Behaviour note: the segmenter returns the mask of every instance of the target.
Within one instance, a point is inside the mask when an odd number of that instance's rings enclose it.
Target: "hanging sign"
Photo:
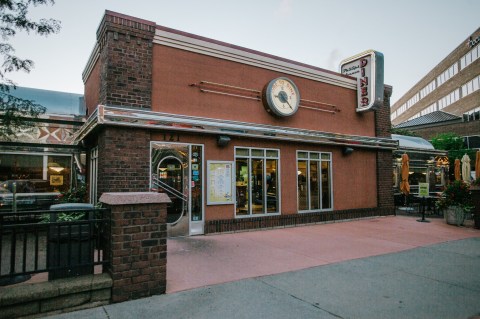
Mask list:
[[[383,105],[384,97],[384,59],[382,53],[373,50],[369,50],[344,60],[340,64],[340,72],[345,75],[351,76],[357,78],[357,112],[371,111],[379,108]]]

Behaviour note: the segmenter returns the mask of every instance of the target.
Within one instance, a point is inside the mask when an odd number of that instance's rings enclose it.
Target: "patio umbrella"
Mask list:
[[[466,153],[462,158],[462,178],[465,182],[469,183],[471,178],[470,175],[471,170],[470,169],[470,158]]]
[[[475,175],[476,179],[480,178],[480,150],[476,152],[476,156],[475,169]]]
[[[408,195],[410,192],[410,186],[408,181],[409,173],[409,158],[408,156],[405,152],[402,156],[401,176],[401,180],[400,189],[403,194]]]
[[[460,174],[460,159],[456,158],[458,159],[455,159],[454,168],[454,172],[455,180],[457,180],[457,181],[461,179]]]

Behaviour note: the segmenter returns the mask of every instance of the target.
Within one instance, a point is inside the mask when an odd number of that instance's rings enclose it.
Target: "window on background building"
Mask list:
[[[472,149],[480,149],[480,135],[476,135],[478,136],[468,136],[464,137],[467,148]]]
[[[411,107],[419,101],[419,95],[418,93],[416,94],[409,99],[406,104],[407,108],[407,109]]]
[[[474,92],[478,90],[479,90],[480,86],[480,75],[479,75],[463,85],[462,86],[462,97],[465,97]]]
[[[331,153],[324,153],[304,151],[297,151],[297,194],[298,210],[302,212],[324,210],[332,210],[332,185],[331,162]]]
[[[460,89],[456,89],[438,101],[438,110],[441,110],[449,105],[454,103],[460,99]]]
[[[446,82],[451,78],[458,73],[458,64],[456,61],[453,65],[443,72],[437,77],[437,86],[440,86]]]
[[[422,116],[436,111],[437,110],[436,103],[436,102],[434,103],[420,112],[421,117]]]
[[[10,210],[13,208],[12,193],[19,194],[17,200],[17,209],[38,209],[47,208],[58,201],[58,194],[70,190],[72,174],[71,170],[72,166],[72,156],[66,155],[57,155],[53,154],[47,155],[39,154],[39,155],[20,153],[13,153],[9,154],[0,154],[0,209],[5,210]],[[43,194],[42,196],[36,195],[32,195],[35,193],[49,193],[49,195]]]
[[[475,108],[470,111],[463,114],[463,120],[466,121],[471,121],[480,120],[480,106]]]
[[[436,86],[436,81],[434,80],[432,81],[420,91],[420,99],[422,99],[429,94],[434,90],[435,90]]]
[[[462,71],[465,68],[480,57],[480,45],[478,45],[473,48],[466,54],[460,59],[460,67]]]
[[[279,150],[273,149],[245,148],[235,148],[236,202],[236,217],[249,216],[254,216],[270,214],[278,214],[280,211],[279,187],[280,189],[279,174]]]

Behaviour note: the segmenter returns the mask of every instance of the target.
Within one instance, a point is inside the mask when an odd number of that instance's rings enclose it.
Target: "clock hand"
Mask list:
[[[288,101],[289,100],[285,101],[285,103],[287,103],[289,107],[293,110],[293,108]]]

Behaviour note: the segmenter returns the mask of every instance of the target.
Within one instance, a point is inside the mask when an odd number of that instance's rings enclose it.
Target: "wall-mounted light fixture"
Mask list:
[[[229,136],[221,135],[220,134],[217,138],[217,145],[221,147],[223,147],[227,146],[230,141],[231,140]]]
[[[354,149],[349,147],[344,146],[342,149],[342,154],[346,156],[347,155],[349,155],[353,153]]]

